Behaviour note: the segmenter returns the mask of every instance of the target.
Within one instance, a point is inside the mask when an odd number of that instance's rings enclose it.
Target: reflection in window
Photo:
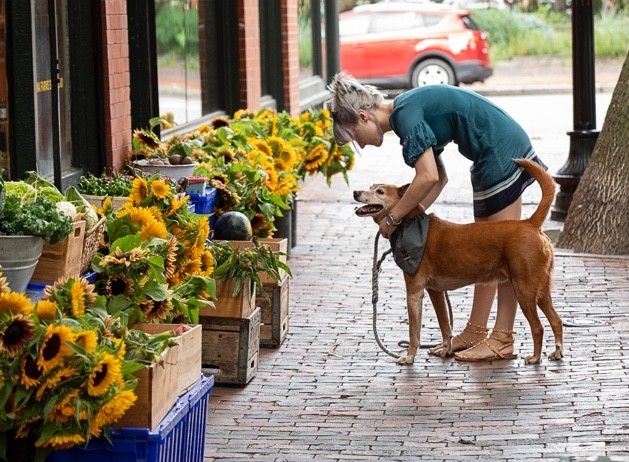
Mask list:
[[[156,12],[156,36],[160,115],[170,118],[179,125],[201,117],[201,86],[199,56],[199,0],[155,0]]]
[[[298,8],[299,44],[299,51],[300,73],[302,79],[316,75],[320,76],[324,74],[324,57],[322,52],[325,38],[325,3],[321,0],[299,0]]]

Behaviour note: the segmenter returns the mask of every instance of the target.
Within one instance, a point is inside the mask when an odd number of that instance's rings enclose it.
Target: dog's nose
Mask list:
[[[358,191],[353,191],[353,196],[355,200],[359,200],[358,199],[360,192]]]

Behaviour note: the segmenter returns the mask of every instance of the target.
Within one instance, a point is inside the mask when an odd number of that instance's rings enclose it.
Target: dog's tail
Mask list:
[[[541,228],[547,216],[554,198],[555,190],[555,182],[548,172],[536,162],[526,159],[515,159],[515,162],[522,167],[538,181],[542,192],[542,198],[537,208],[533,214],[528,220],[533,225],[538,228]]]

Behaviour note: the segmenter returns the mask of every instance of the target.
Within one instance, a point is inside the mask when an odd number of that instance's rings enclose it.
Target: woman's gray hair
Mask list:
[[[369,110],[374,108],[385,99],[385,95],[379,91],[376,87],[359,83],[355,78],[348,74],[340,72],[333,77],[332,82],[328,85],[328,89],[332,94],[332,98],[329,102],[329,107],[332,114],[334,135],[336,143],[340,145],[344,145],[353,140],[354,136],[350,128],[358,123],[358,109],[364,109]]]

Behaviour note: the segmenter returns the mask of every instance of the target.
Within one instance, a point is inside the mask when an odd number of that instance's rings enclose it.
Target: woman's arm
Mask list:
[[[422,155],[420,155],[415,163],[415,175],[407,190],[403,196],[393,209],[389,211],[396,221],[401,220],[420,204],[426,209],[435,201],[447,182],[447,176],[443,164],[439,158],[434,156],[432,148],[428,148]],[[387,217],[379,223],[380,232],[384,238],[389,238],[395,227],[387,224]]]

